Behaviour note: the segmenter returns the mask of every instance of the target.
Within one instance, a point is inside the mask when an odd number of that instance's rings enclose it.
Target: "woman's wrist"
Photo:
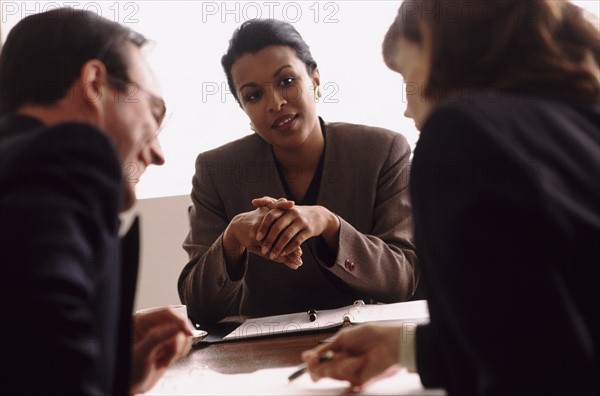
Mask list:
[[[237,263],[244,252],[246,248],[236,239],[230,224],[225,230],[223,234],[222,240],[223,248],[223,252],[225,259],[228,264],[233,265]]]
[[[338,242],[339,232],[341,225],[340,220],[337,215],[327,209],[323,207],[326,212],[326,225],[321,235],[323,239],[331,249],[337,250]]]

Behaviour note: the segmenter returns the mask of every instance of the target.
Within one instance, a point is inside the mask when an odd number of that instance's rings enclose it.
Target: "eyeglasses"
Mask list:
[[[166,113],[166,104],[163,98],[157,96],[144,87],[140,84],[135,82],[122,79],[114,76],[109,76],[110,80],[116,88],[125,92],[126,96],[123,100],[126,103],[137,103],[137,100],[133,97],[139,92],[144,92],[150,99],[152,109],[151,110],[158,126],[156,134],[157,135],[161,132]],[[124,86],[124,88],[120,87]]]

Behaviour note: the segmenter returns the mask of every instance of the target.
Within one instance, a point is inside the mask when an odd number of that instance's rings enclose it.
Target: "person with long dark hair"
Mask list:
[[[566,1],[547,0],[483,1],[405,0],[384,39],[383,54],[386,64],[412,85],[405,115],[414,119],[421,132],[414,154],[410,185],[414,213],[416,241],[430,313],[430,323],[417,326],[365,325],[341,331],[334,342],[302,354],[314,379],[327,376],[362,384],[397,363],[419,374],[424,386],[445,388],[450,395],[598,395],[600,388],[600,287],[600,252],[596,245],[600,238],[600,39],[598,28],[588,21],[580,8]],[[327,350],[335,351],[333,358],[319,364],[319,356]]]

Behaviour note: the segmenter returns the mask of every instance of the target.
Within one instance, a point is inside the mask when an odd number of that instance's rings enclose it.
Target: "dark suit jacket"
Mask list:
[[[342,123],[326,123],[326,143],[322,175],[317,202],[339,216],[341,224],[337,257],[327,258],[318,252],[318,238],[312,238],[303,244],[303,265],[296,271],[253,254],[247,257],[243,277],[238,280],[230,278],[225,265],[222,249],[222,233],[236,214],[253,210],[251,199],[264,196],[285,197],[285,191],[278,174],[271,146],[255,134],[198,155],[191,196],[194,204],[190,217],[191,228],[184,245],[191,260],[183,270],[178,283],[181,300],[186,304],[193,319],[204,324],[215,322],[229,314],[261,316],[350,305],[357,299],[396,302],[411,297],[417,282],[416,258],[412,239],[413,231],[408,186],[409,179],[410,147],[402,135],[385,129]]]
[[[480,94],[441,106],[426,121],[415,150],[411,183],[417,244],[430,308],[431,323],[417,329],[417,364],[424,386],[446,387],[451,395],[597,395],[600,351],[600,257],[598,245],[600,238],[600,106],[520,96]]]
[[[3,377],[1,388],[6,394],[73,395],[126,395],[129,391],[131,316],[137,267],[137,235],[131,235],[131,248],[122,253],[133,261],[124,267],[121,263],[118,230],[119,224],[118,215],[122,202],[122,176],[116,151],[108,138],[90,125],[75,123],[46,127],[28,117],[10,117],[0,120],[0,255],[2,266],[0,273],[0,299],[3,303],[1,324],[2,332],[1,348],[4,362],[11,367]]]

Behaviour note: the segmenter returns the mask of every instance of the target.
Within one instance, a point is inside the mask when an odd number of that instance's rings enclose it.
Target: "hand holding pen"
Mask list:
[[[402,326],[386,324],[362,324],[344,328],[339,331],[332,342],[306,351],[302,353],[302,359],[306,365],[307,370],[314,382],[323,377],[330,377],[336,379],[349,381],[353,386],[362,385],[371,379],[381,374],[391,367],[399,363],[399,359],[402,334]]]
[[[305,363],[301,365],[300,365],[298,369],[288,377],[288,381],[290,382],[301,376],[303,374],[308,371],[308,365],[309,364]],[[326,361],[332,359],[334,355],[333,351],[329,350],[319,356],[318,360],[320,364],[321,363]]]

